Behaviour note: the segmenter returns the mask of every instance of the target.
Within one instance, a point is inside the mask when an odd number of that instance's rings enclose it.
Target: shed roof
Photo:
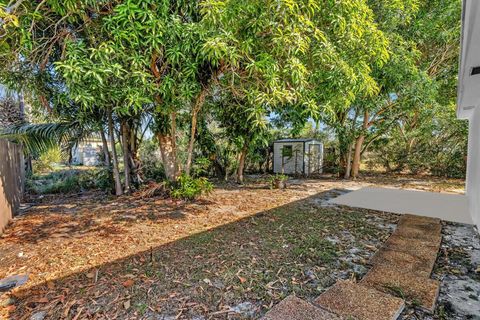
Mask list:
[[[316,139],[312,138],[285,138],[287,139],[282,139],[274,141],[274,143],[292,142],[302,142],[317,141]]]

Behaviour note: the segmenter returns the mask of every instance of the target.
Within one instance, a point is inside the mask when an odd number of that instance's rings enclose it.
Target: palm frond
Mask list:
[[[42,153],[54,147],[58,146],[63,147],[71,145],[82,139],[85,135],[85,130],[79,122],[74,121],[74,122],[50,123],[34,124],[19,124],[0,129],[0,138],[8,139],[22,144],[24,148],[25,153],[34,156]]]

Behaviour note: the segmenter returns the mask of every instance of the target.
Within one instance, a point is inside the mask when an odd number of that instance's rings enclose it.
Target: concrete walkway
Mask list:
[[[263,320],[318,320],[341,319],[374,320],[380,319],[387,320],[394,320],[398,318],[403,310],[406,301],[433,314],[439,290],[439,282],[430,278],[441,242],[441,223],[439,219],[410,215],[403,215],[400,220],[396,230],[370,260],[371,269],[359,283],[348,281],[340,280],[311,303],[302,300],[292,296],[286,298],[266,314]]]
[[[336,204],[395,213],[400,214],[409,213],[421,216],[436,218],[446,221],[458,222],[459,223],[474,224],[468,210],[467,196],[463,195],[400,189],[369,187],[347,193],[329,201]]]

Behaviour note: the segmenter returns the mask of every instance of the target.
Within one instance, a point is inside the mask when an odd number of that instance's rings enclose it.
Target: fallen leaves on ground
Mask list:
[[[390,233],[384,226],[395,222],[397,216],[343,207],[322,207],[323,201],[339,194],[337,190],[370,184],[371,178],[368,183],[330,180],[295,180],[287,190],[270,190],[266,181],[254,182],[241,187],[230,185],[219,186],[209,197],[190,203],[159,198],[147,198],[135,195],[116,198],[98,192],[44,198],[19,216],[0,239],[0,277],[22,272],[31,275],[28,284],[13,293],[14,303],[0,308],[0,314],[17,320],[47,309],[50,319],[103,318],[118,319],[166,315],[180,319],[198,316],[221,319],[233,317],[258,318],[265,310],[292,292],[300,296],[315,296],[338,278],[350,277],[361,269],[366,260]]]

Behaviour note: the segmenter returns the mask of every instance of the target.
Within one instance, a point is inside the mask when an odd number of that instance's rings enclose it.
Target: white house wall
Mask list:
[[[467,194],[469,209],[473,221],[477,226],[478,230],[480,230],[480,108],[475,108],[471,115],[469,122],[468,152],[467,169],[466,194]]]
[[[304,153],[303,155],[304,142],[284,142],[280,143],[274,143],[274,173],[282,173],[282,148],[285,146],[292,145],[292,157],[284,157],[284,173],[286,174],[303,173]]]
[[[98,164],[98,154],[102,148],[102,141],[86,141],[80,143],[78,147],[73,150],[73,162],[75,163],[82,164],[88,166],[93,166]]]

